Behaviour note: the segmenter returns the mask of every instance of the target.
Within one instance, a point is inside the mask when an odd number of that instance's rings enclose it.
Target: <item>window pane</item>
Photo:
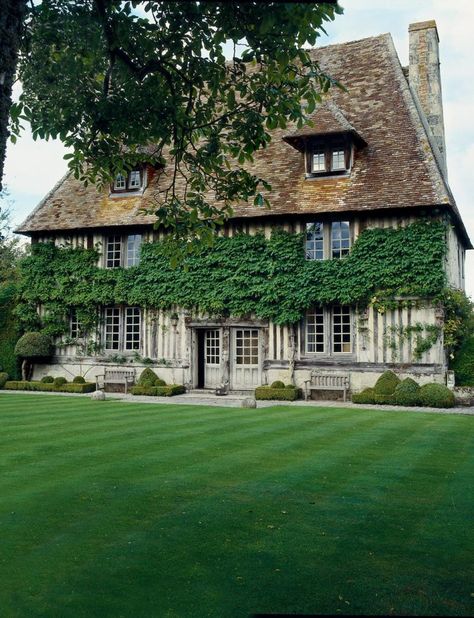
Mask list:
[[[323,229],[323,223],[320,222],[306,223],[306,259],[316,260],[320,260],[324,259],[324,252]]]
[[[70,337],[75,339],[80,337],[83,335],[82,330],[81,324],[78,319],[77,314],[75,309],[71,309],[70,314]]]
[[[125,310],[125,350],[138,350],[140,347],[140,336],[141,314],[141,310],[137,307],[127,307]]]
[[[112,236],[107,238],[106,245],[106,268],[113,268],[120,267],[121,263],[121,236]]]
[[[105,349],[112,350],[118,350],[120,346],[120,309],[116,307],[109,307],[105,309]]]
[[[332,311],[333,321],[332,319],[333,327],[333,353],[348,353],[352,352],[351,314],[350,307],[344,306],[334,306]]]
[[[237,329],[235,338],[236,348],[236,364],[243,365],[258,365],[258,329]]]
[[[346,220],[341,222],[333,222],[331,225],[331,251],[333,259],[338,259],[343,257],[349,253],[350,249],[350,224]]]
[[[138,234],[134,235],[129,235],[127,238],[127,267],[138,265],[140,260],[140,253],[142,238],[142,236]]]
[[[312,158],[312,171],[314,172],[318,172],[325,171],[325,153],[321,151],[313,153]]]
[[[216,329],[206,331],[205,339],[206,351],[206,364],[211,365],[220,365],[220,331]]]
[[[117,190],[122,190],[126,189],[126,178],[123,174],[118,174],[115,179],[114,185],[114,189]]]
[[[331,166],[332,170],[344,170],[345,168],[345,154],[344,150],[334,150],[332,153],[332,159]]]
[[[134,170],[129,173],[128,187],[129,189],[133,189],[140,188],[141,186],[141,174],[139,170]]]
[[[306,318],[306,353],[324,353],[325,349],[325,344],[324,315],[324,311],[321,307],[320,309],[315,309],[307,313]]]

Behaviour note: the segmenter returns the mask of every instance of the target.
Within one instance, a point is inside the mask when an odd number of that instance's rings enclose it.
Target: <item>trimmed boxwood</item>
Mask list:
[[[0,389],[4,387],[5,383],[9,380],[9,377],[8,373],[4,372],[0,372]]]
[[[352,396],[352,402],[360,404],[375,404],[375,391],[373,387],[367,388],[362,391],[358,393],[354,393]]]
[[[453,392],[443,385],[435,383],[429,383],[420,387],[419,395],[420,397],[420,403],[425,406],[441,408],[449,408],[455,406],[455,400]]]
[[[282,381],[278,380],[276,381],[274,381],[270,386],[271,388],[276,389],[281,389],[285,388],[285,384]]]
[[[53,392],[78,393],[89,393],[95,391],[96,387],[94,383],[75,384],[71,383],[67,383],[60,385],[56,385],[53,383],[47,383],[32,381],[7,381],[4,387],[7,390],[17,390],[32,391]]]
[[[396,387],[400,384],[400,380],[396,374],[393,371],[389,370],[383,373],[378,379],[375,384],[374,389],[376,394],[389,396],[394,394]]]
[[[300,397],[300,389],[296,388],[297,387],[289,388],[283,386],[283,388],[273,388],[273,384],[272,386],[262,386],[255,389],[255,400],[279,400],[294,401]]]
[[[85,377],[79,376],[75,376],[72,381],[73,383],[78,384],[83,384],[86,382],[84,378]]]
[[[141,374],[137,382],[137,386],[150,387],[156,386],[161,387],[166,386],[166,382],[158,377],[156,373],[150,368],[145,368]]]
[[[420,403],[420,386],[413,379],[408,377],[403,380],[396,388],[394,394],[394,400],[397,405],[410,406],[418,406]]]
[[[53,382],[55,386],[61,386],[67,383],[67,379],[65,377],[61,376],[54,378],[54,380]]]
[[[138,385],[136,386],[132,386],[129,390],[130,393],[134,395],[157,396],[163,396],[168,397],[185,393],[185,387],[182,385],[153,386],[142,386]]]
[[[51,376],[43,376],[40,381],[43,383],[54,383],[54,378]]]

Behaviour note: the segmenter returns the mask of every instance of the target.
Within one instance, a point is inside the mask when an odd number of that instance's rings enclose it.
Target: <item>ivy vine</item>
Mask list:
[[[310,261],[305,259],[304,236],[275,229],[268,240],[261,234],[216,238],[212,247],[190,255],[176,268],[171,267],[166,246],[159,243],[143,244],[140,264],[130,268],[104,269],[97,267],[98,249],[71,248],[39,243],[32,246],[32,253],[23,262],[19,305],[17,315],[24,330],[42,329],[52,336],[64,336],[68,330],[67,318],[70,308],[75,308],[78,318],[86,330],[95,329],[99,320],[101,306],[118,304],[168,310],[174,306],[222,317],[254,314],[259,318],[272,320],[276,324],[297,323],[309,307],[316,304],[368,305],[374,297],[387,299],[406,296],[433,298],[440,295],[445,286],[444,260],[446,249],[445,225],[438,220],[416,222],[404,228],[368,229],[361,233],[348,256],[339,260]],[[43,309],[41,319],[36,311],[41,304]]]

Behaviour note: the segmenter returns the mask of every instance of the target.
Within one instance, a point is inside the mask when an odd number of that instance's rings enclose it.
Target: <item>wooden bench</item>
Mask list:
[[[344,401],[346,401],[347,392],[350,387],[350,376],[347,374],[333,373],[329,374],[316,371],[312,371],[310,379],[305,381],[305,400],[307,401],[310,397],[311,391],[315,390],[342,391]]]
[[[102,387],[105,391],[105,386],[108,384],[123,384],[125,393],[126,395],[129,387],[135,383],[135,369],[123,370],[109,369],[105,369],[104,374],[96,375],[96,389],[99,390],[100,386],[99,382],[102,382]]]

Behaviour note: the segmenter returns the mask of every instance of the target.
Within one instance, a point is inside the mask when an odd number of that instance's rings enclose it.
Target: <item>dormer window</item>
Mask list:
[[[326,143],[316,142],[312,139],[307,143],[306,156],[307,167],[306,172],[306,177],[314,177],[334,175],[342,175],[346,174],[350,171],[352,154],[352,147],[350,142],[335,143],[329,138]]]
[[[138,191],[142,188],[143,182],[143,174],[142,170],[137,169],[135,170],[131,170],[127,175],[121,174],[117,174],[114,181],[112,189],[112,193],[117,193],[134,192]]]

